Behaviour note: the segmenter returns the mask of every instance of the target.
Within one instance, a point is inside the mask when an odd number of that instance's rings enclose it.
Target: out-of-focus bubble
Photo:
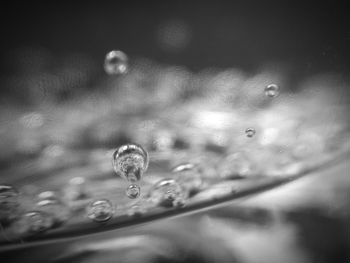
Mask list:
[[[54,158],[62,156],[64,153],[64,148],[62,146],[58,145],[49,145],[43,150],[43,154],[48,157]]]
[[[38,200],[56,200],[58,197],[56,193],[52,191],[46,191],[39,193],[37,196]]]
[[[157,183],[150,189],[149,193],[149,197],[150,201],[157,205],[166,207],[170,207],[183,206],[185,201],[185,193],[183,189],[177,181],[173,179],[163,179]]]
[[[81,177],[73,177],[65,187],[63,191],[64,193],[64,199],[68,201],[75,201],[87,197],[88,195],[86,188],[86,182],[85,178]]]
[[[128,216],[139,217],[146,213],[147,211],[147,209],[141,205],[137,204],[133,205],[127,210],[127,212]]]
[[[104,63],[104,68],[107,74],[113,75],[120,74],[124,74],[128,72],[128,59],[127,55],[123,52],[118,50],[114,50],[107,53]]]
[[[280,89],[278,85],[274,84],[270,84],[265,87],[265,95],[269,97],[277,97],[279,95],[279,91]]]
[[[54,224],[52,216],[44,212],[38,211],[30,211],[21,216],[15,223],[14,225],[14,229],[16,233],[24,235],[29,234],[34,234],[36,233],[45,231],[51,228]]]
[[[141,190],[140,186],[139,186],[135,184],[132,184],[128,186],[126,190],[126,194],[129,198],[134,199],[139,197],[140,195]]]
[[[176,180],[182,185],[182,187],[186,188],[189,193],[189,195],[191,195],[199,191],[203,185],[203,180],[202,180],[200,171],[198,166],[194,164],[190,163],[182,163],[175,167],[172,171]]]
[[[156,33],[157,41],[160,47],[166,51],[170,51],[172,52],[176,51],[180,51],[186,48],[189,44],[191,40],[191,30],[189,26],[184,21],[178,20],[172,20],[174,21],[169,21],[161,25],[158,29]]]
[[[175,141],[174,135],[171,131],[167,130],[157,130],[159,131],[155,131],[152,143],[152,148],[157,151],[164,151],[171,150],[174,144],[174,139]]]
[[[25,127],[28,128],[32,128],[32,129],[41,127],[44,123],[44,119],[43,115],[37,112],[34,112],[23,115],[20,119],[20,123]]]
[[[87,208],[87,217],[94,221],[99,222],[105,222],[112,218],[112,217],[114,213],[114,209],[112,204],[109,200],[103,199],[99,200],[97,200],[92,202]]]
[[[7,185],[0,185],[0,222],[5,223],[9,222],[10,221],[15,217],[16,211],[19,205],[18,200],[19,193],[18,192],[14,187]]]
[[[61,202],[57,199],[51,198],[49,199],[41,200],[37,202],[36,207],[38,211],[42,211],[46,213],[51,215],[56,224],[60,224],[64,222],[68,219],[69,215],[69,211],[67,207]]]
[[[247,128],[245,131],[247,137],[251,138],[252,137],[255,135],[256,131],[254,128]]]
[[[219,173],[221,178],[226,179],[233,179],[241,177],[245,177],[253,174],[254,172],[253,166],[250,159],[245,153],[240,152],[236,152],[236,153],[228,155],[218,166]]]

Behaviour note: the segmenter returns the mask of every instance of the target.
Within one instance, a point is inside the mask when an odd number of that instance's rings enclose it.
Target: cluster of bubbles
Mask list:
[[[200,167],[193,163],[187,162],[176,165],[171,171],[171,178],[164,178],[153,185],[146,196],[150,202],[158,206],[167,207],[180,207],[184,206],[187,198],[203,189],[204,184]],[[67,221],[70,215],[70,210],[54,191],[45,191],[36,196],[35,208],[31,211],[24,211],[14,222],[19,233],[35,233],[44,231]],[[128,186],[125,191],[127,196],[131,199],[139,198],[141,194],[140,182],[149,165],[149,154],[141,145],[130,143],[118,147],[113,154],[113,168],[116,174],[128,182]],[[241,153],[235,153],[227,156],[218,170],[220,177],[224,179],[228,179],[252,173],[254,169],[247,160],[246,156]],[[13,220],[14,215],[18,214],[19,200],[19,193],[14,187],[6,185],[0,185],[0,224],[7,224]],[[104,199],[98,199],[91,202],[85,208],[87,217],[96,222],[106,222],[112,218],[115,212],[115,208],[111,201]],[[120,50],[113,50],[106,54],[104,65],[105,72],[110,75],[119,75],[128,73],[128,56]],[[64,190],[64,196],[68,201],[84,199],[88,196],[85,186],[85,179],[81,177],[75,177],[69,181],[68,185]],[[279,96],[279,85],[271,84],[265,87],[264,92],[267,97],[272,98]],[[129,216],[140,216],[147,210],[141,205],[136,204],[131,206],[127,212]],[[23,123],[33,122],[35,127],[42,125],[42,120],[37,115],[23,117]],[[255,128],[250,127],[245,130],[246,137],[251,138],[256,134]]]
[[[14,224],[13,228],[15,232],[21,235],[31,234],[41,232],[60,225],[69,219],[70,214],[69,210],[56,194],[52,191],[47,191],[39,193],[34,199],[34,206],[31,211],[26,211],[21,208],[19,201],[20,193],[13,186],[5,185],[0,185],[0,223],[3,225]]]

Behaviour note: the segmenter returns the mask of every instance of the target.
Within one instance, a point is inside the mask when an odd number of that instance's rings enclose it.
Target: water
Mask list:
[[[147,209],[141,205],[135,204],[136,205],[132,205],[127,211],[128,216],[135,217],[139,217],[146,213],[147,211]]]
[[[221,178],[226,179],[234,179],[248,176],[254,174],[254,167],[251,160],[250,159],[248,154],[243,152],[238,152],[231,154],[226,157],[222,160],[218,166],[218,171]]]
[[[135,184],[132,184],[128,186],[126,190],[126,194],[130,199],[134,199],[139,197],[141,192],[141,190],[140,186],[139,186]]]
[[[17,190],[13,187],[8,185],[0,185],[0,223],[7,223],[11,221],[15,215],[17,211],[17,209],[19,205],[18,200],[19,194]]]
[[[277,97],[279,95],[279,91],[280,89],[278,85],[274,84],[270,84],[265,87],[265,95],[272,98],[273,97]]]
[[[120,176],[130,182],[139,181],[142,177],[143,173],[147,170],[149,161],[148,153],[139,145],[135,144],[128,144],[119,147],[113,154],[113,167],[115,172]]]
[[[114,209],[112,204],[109,200],[105,199],[100,199],[102,200],[97,200],[92,202],[87,208],[87,217],[94,221],[99,222],[105,222],[112,218],[112,217],[114,213]]]
[[[254,128],[247,128],[245,131],[247,137],[251,138],[252,137],[255,135],[256,131]]]
[[[49,199],[45,199],[37,202],[36,205],[36,210],[45,212],[46,213],[52,216],[54,221],[56,225],[58,225],[68,220],[69,216],[69,210],[61,201],[56,198],[51,198]]]
[[[38,200],[56,200],[58,198],[55,192],[51,191],[46,191],[39,193],[37,197]]]
[[[116,50],[113,50],[106,54],[104,65],[104,68],[106,73],[111,75],[120,74],[124,74],[128,72],[128,58],[126,54],[124,52]]]
[[[201,177],[201,173],[199,169],[198,165],[191,163],[182,163],[173,168],[172,171],[174,177],[181,185],[183,187],[189,192],[189,195],[192,195],[198,192],[203,186],[203,181]]]
[[[86,189],[86,182],[85,178],[81,177],[75,177],[71,179],[70,179],[67,185],[65,186],[63,191],[64,199],[68,201],[68,202],[83,199],[89,196],[89,195]]]
[[[184,190],[181,186],[176,180],[172,179],[163,179],[155,184],[150,190],[148,196],[149,194],[149,197],[150,201],[157,205],[166,207],[170,207],[183,206],[185,202],[185,199],[186,195]]]
[[[51,228],[54,224],[53,219],[50,215],[44,212],[40,211],[30,211],[21,216],[15,223],[14,226],[15,232],[16,232],[21,235],[35,234],[36,233],[45,231]]]

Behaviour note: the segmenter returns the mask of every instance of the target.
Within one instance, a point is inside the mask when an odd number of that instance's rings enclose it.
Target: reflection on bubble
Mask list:
[[[127,196],[132,199],[138,198],[140,195],[141,190],[140,186],[136,185],[137,184],[132,184],[127,187],[126,192]]]
[[[99,222],[104,222],[108,221],[112,217],[114,213],[114,209],[112,204],[109,200],[103,199],[99,200],[97,200],[92,202],[87,208],[87,217],[94,221]]]
[[[279,86],[275,84],[270,84],[265,87],[265,95],[269,97],[277,97],[279,94]]]
[[[185,202],[184,200],[185,198],[185,194],[183,189],[177,181],[173,179],[163,179],[157,183],[150,189],[149,193],[149,197],[150,201],[158,205],[166,207],[170,207],[183,206]]]
[[[128,69],[128,58],[125,53],[121,51],[115,50],[108,52],[105,58],[104,67],[106,73],[111,75],[116,74],[123,74],[127,73]]]
[[[245,130],[246,136],[250,138],[254,136],[256,132],[254,128],[248,128]]]
[[[134,144],[128,144],[120,147],[114,152],[113,157],[113,163],[114,171],[120,176],[125,179],[129,181],[139,181],[142,177],[143,173],[147,170],[149,161],[148,154],[140,145]]]

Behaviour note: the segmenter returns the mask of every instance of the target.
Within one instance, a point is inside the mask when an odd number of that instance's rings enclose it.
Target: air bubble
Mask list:
[[[139,186],[135,184],[131,184],[131,186],[130,184],[126,190],[126,193],[129,198],[132,199],[138,198],[140,196],[140,192],[141,192],[140,186]]]
[[[141,206],[136,204],[136,205],[131,206],[127,211],[128,216],[138,217],[141,216],[146,213],[146,208],[144,208]]]
[[[88,206],[87,211],[87,217],[94,221],[99,222],[105,222],[109,220],[113,215],[114,213],[114,209],[112,204],[109,200],[103,199],[94,201]]]
[[[172,179],[163,179],[154,185],[150,190],[149,195],[150,201],[158,205],[167,207],[182,206],[184,205],[185,196],[183,188],[180,185],[176,180]]]
[[[186,188],[189,193],[189,195],[192,195],[196,193],[202,188],[203,184],[203,180],[202,180],[200,171],[198,166],[194,164],[190,163],[182,163],[173,168],[172,171],[178,182],[185,188]]]
[[[124,52],[116,50],[115,50],[108,52],[105,58],[104,67],[106,73],[110,75],[120,74],[124,74],[128,72],[128,58],[126,54]]]
[[[40,200],[56,200],[57,198],[57,196],[55,192],[51,191],[46,191],[39,193],[37,197],[39,201]]]
[[[251,138],[255,135],[256,131],[254,128],[247,128],[245,131],[247,137]]]
[[[265,87],[265,95],[269,97],[277,97],[279,94],[279,86],[275,84],[270,84]]]
[[[38,202],[37,202],[36,206],[38,211],[42,211],[52,216],[55,223],[56,224],[60,224],[68,220],[69,215],[69,211],[67,207],[57,199],[53,198],[49,199],[45,199]]]
[[[229,155],[218,165],[218,169],[220,177],[224,179],[234,179],[247,176],[252,175],[254,170],[251,162],[247,155],[241,152],[236,152],[236,153]]]
[[[114,152],[113,157],[113,166],[116,173],[123,178],[131,182],[139,181],[142,177],[143,173],[147,170],[149,161],[148,154],[140,145],[134,144],[128,144],[120,147]]]
[[[16,223],[14,226],[15,231],[20,234],[32,234],[45,231],[51,228],[53,224],[53,220],[51,216],[48,214],[44,212],[38,211],[30,211],[21,216],[21,217]]]
[[[75,177],[71,179],[70,179],[68,183],[64,189],[64,199],[68,201],[75,201],[83,199],[87,197],[88,195],[88,193],[86,189],[86,183],[85,178],[81,177]]]
[[[0,222],[3,223],[7,223],[11,221],[16,215],[16,212],[18,208],[19,204],[18,200],[19,194],[17,190],[13,187],[8,185],[0,185]]]

